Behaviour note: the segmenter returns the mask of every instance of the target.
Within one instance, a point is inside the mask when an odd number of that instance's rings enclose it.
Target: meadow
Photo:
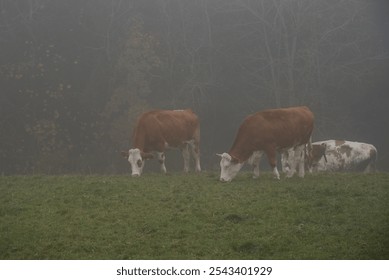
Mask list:
[[[145,173],[138,179],[127,175],[115,176],[89,175],[43,176],[0,176],[0,259],[219,259],[389,259],[389,173],[359,174],[309,174],[303,179],[297,178],[274,180],[270,173],[263,173],[259,179],[252,179],[249,173],[241,173],[230,183],[218,182],[218,172],[204,172],[199,175],[175,173],[168,175]]]

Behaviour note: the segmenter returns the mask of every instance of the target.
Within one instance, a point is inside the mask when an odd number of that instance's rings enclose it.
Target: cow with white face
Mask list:
[[[167,172],[165,164],[165,150],[168,148],[177,148],[181,150],[184,160],[184,171],[189,172],[190,149],[195,160],[195,168],[197,172],[201,171],[199,154],[200,154],[199,146],[200,140],[200,127],[198,117],[189,109],[186,110],[157,110],[146,112],[140,116],[135,127],[133,135],[133,147],[127,151],[122,151],[122,156],[127,159],[131,166],[132,176],[141,176],[143,169],[145,160],[153,158],[153,152],[156,152],[158,160],[161,166],[161,170],[164,174]]]
[[[132,172],[132,176],[140,176],[143,170],[144,164],[146,159],[153,158],[152,154],[147,154],[143,153],[142,155],[141,151],[137,148],[133,149],[130,149],[127,153],[123,151],[123,153],[122,151],[123,156],[127,158],[130,164]]]
[[[239,161],[234,158],[232,158],[230,154],[226,153],[222,153],[224,154],[216,154],[221,157],[220,166],[221,168],[220,181],[227,182],[231,181],[237,174],[240,170],[242,167],[244,163]]]
[[[277,167],[276,151],[282,152],[286,150],[291,149],[298,151],[301,156],[299,161],[292,165],[299,164],[299,176],[304,177],[304,163],[304,153],[300,152],[304,150],[306,144],[310,142],[313,126],[314,117],[312,112],[306,106],[278,109],[273,109],[267,110],[250,115],[244,120],[239,129],[234,142],[228,153],[216,154],[221,157],[220,166],[221,168],[220,181],[225,182],[229,182],[235,177],[246,161],[249,161],[254,167],[254,177],[259,176],[259,162],[261,153],[265,153],[267,157],[275,178],[279,179],[280,177]],[[292,167],[288,177],[292,177],[296,169]]]
[[[316,172],[330,171],[331,172],[346,172],[350,171],[359,172],[368,172],[375,171],[375,164],[377,156],[377,150],[373,145],[365,143],[356,142],[341,140],[327,140],[325,141],[320,141],[312,143],[312,157],[307,162],[308,168]]]

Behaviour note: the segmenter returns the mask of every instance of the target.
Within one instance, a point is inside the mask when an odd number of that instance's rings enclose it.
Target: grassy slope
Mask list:
[[[147,174],[140,178],[125,176],[64,176],[0,177],[0,259],[389,259],[389,173],[367,174],[331,174],[309,175],[304,179],[295,178],[278,181],[273,180],[270,174],[265,174],[259,179],[253,181],[247,173],[240,174],[232,183],[224,184],[217,182],[217,173],[204,173],[200,176],[176,174],[171,175]]]

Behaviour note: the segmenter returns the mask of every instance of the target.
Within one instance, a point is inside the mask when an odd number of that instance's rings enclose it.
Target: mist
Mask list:
[[[266,109],[303,105],[309,106],[315,115],[315,127],[312,140],[342,139],[373,144],[378,150],[377,170],[389,172],[389,32],[389,4],[384,0],[369,1],[361,0],[163,0],[139,1],[29,0],[0,0],[0,174],[128,173],[128,163],[120,155],[120,151],[131,147],[131,135],[137,116],[148,109],[181,109],[190,108],[198,114],[201,124],[201,163],[204,170],[218,169],[218,158],[214,155],[228,150],[243,119],[249,114]],[[178,152],[168,152],[167,157],[167,170],[182,170],[182,161]]]

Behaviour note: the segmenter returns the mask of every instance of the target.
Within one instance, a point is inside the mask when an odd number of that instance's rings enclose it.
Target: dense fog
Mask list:
[[[192,108],[201,119],[201,158],[203,170],[218,169],[218,158],[214,155],[228,150],[244,117],[254,112],[272,108],[306,105],[315,113],[315,127],[312,140],[342,139],[370,143],[376,146],[378,153],[377,170],[389,171],[389,2],[384,0],[176,0],[122,1],[118,0],[0,0],[0,174],[119,173],[128,172],[129,165],[120,155],[120,151],[130,147],[132,130],[138,114],[152,108],[173,109]],[[167,156],[167,169],[182,170],[182,160],[178,152],[169,152]]]

